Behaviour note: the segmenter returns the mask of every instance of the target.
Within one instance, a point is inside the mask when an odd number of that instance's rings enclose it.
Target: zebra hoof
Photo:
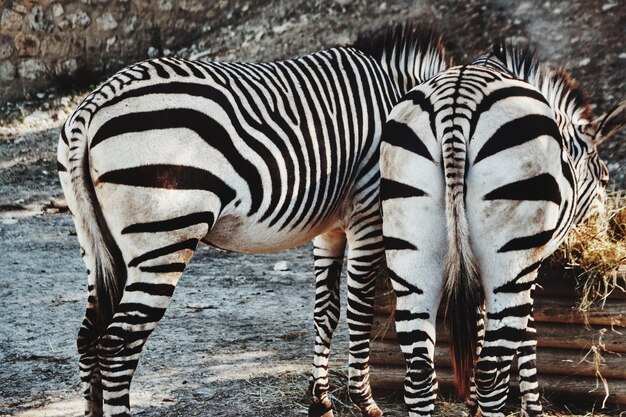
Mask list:
[[[332,409],[332,405],[328,399],[324,400],[326,401],[313,400],[309,407],[308,414],[309,417],[335,417]]]
[[[478,410],[478,404],[474,402],[468,402],[470,401],[466,402],[466,405],[468,409],[469,416],[474,417],[479,417]]]
[[[85,416],[88,417],[103,417],[104,415],[101,409],[98,411],[94,410],[90,410],[86,411]]]
[[[385,414],[383,412],[380,408],[376,407],[374,407],[368,411],[363,411],[362,414],[363,417],[381,417]]]
[[[544,413],[541,411],[522,410],[522,416],[525,417],[544,417]]]

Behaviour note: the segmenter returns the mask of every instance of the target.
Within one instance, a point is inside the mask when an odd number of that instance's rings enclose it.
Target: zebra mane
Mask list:
[[[558,69],[548,69],[544,71],[540,90],[554,109],[557,109],[574,121],[579,121],[583,120],[590,121],[594,119],[591,101],[589,96],[567,70],[562,68]]]
[[[505,68],[517,78],[528,82],[538,87],[540,67],[537,55],[528,45],[522,45],[514,44],[509,41],[502,40],[494,43],[490,56],[497,58],[503,64]]]
[[[516,77],[528,82],[538,88],[546,98],[553,109],[565,115],[571,120],[578,120],[582,119],[590,120],[594,117],[589,97],[568,71],[563,68],[553,69],[539,63],[536,52],[526,45],[515,45],[508,41],[495,42],[490,56],[493,56],[503,63],[504,67]]]
[[[386,27],[365,35],[360,35],[352,47],[379,61],[390,76],[396,76],[402,93],[425,81],[448,67],[450,61],[446,55],[441,33],[435,27],[422,25],[416,22],[405,22],[390,27]],[[409,80],[414,81],[415,85],[410,85]]]

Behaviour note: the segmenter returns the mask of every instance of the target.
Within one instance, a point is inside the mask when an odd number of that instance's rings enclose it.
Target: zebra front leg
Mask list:
[[[349,242],[347,272],[348,279],[347,318],[350,336],[349,349],[349,393],[351,400],[360,410],[364,417],[382,417],[383,413],[374,401],[371,390],[369,368],[370,340],[373,318],[373,310],[377,272],[384,255],[384,251],[382,235],[382,224],[378,212],[378,205],[376,204],[354,216],[347,233]]]
[[[313,398],[309,410],[309,417],[332,417],[332,403],[328,394],[329,384],[328,367],[331,339],[339,320],[340,314],[340,278],[346,242],[345,232],[338,229],[318,236],[314,240],[314,261],[316,280],[315,303],[314,311],[315,341],[314,364],[310,389]]]

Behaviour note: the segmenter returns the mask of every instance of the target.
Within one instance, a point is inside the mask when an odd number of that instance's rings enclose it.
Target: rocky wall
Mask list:
[[[167,54],[169,50],[190,42],[193,38],[210,29],[230,8],[233,1],[225,0],[206,1],[192,0],[71,0],[62,1],[41,0],[0,0],[0,104],[6,101],[19,100],[42,89],[55,84],[62,84],[73,77],[99,74],[112,72],[131,62],[162,54]]]

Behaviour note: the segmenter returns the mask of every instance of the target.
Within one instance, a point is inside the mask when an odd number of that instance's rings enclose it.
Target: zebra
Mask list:
[[[405,399],[410,416],[431,416],[438,387],[434,368],[435,322],[439,303],[444,302],[446,320],[451,331],[453,372],[459,394],[467,399],[472,415],[503,416],[513,358],[517,352],[523,416],[542,416],[536,368],[536,335],[532,315],[534,285],[540,263],[559,246],[572,226],[585,220],[603,202],[609,170],[596,152],[597,146],[625,125],[626,100],[600,118],[594,118],[588,98],[567,71],[541,67],[533,50],[504,41],[495,44],[491,53],[475,60],[472,64],[452,67],[411,90],[396,104],[383,128],[380,156],[383,232],[387,267],[397,299],[395,318],[399,343],[406,360]]]
[[[347,245],[347,318],[349,329],[349,395],[365,417],[383,415],[371,395],[368,364],[375,275],[384,253],[379,205],[379,142],[385,118],[400,95],[444,69],[448,65],[440,34],[434,29],[407,22],[370,37],[360,37],[353,46],[337,47],[289,60],[259,63],[193,61],[175,58],[161,58],[141,62],[119,71],[84,99],[62,127],[58,148],[58,168],[62,187],[73,217],[88,276],[88,298],[86,313],[77,338],[82,386],[88,416],[130,416],[129,395],[131,380],[145,342],[166,311],[178,280],[200,241],[225,250],[247,253],[273,252],[314,241],[315,297],[314,320],[315,340],[309,416],[333,416],[329,393],[328,363],[331,337],[339,319],[339,278]]]

